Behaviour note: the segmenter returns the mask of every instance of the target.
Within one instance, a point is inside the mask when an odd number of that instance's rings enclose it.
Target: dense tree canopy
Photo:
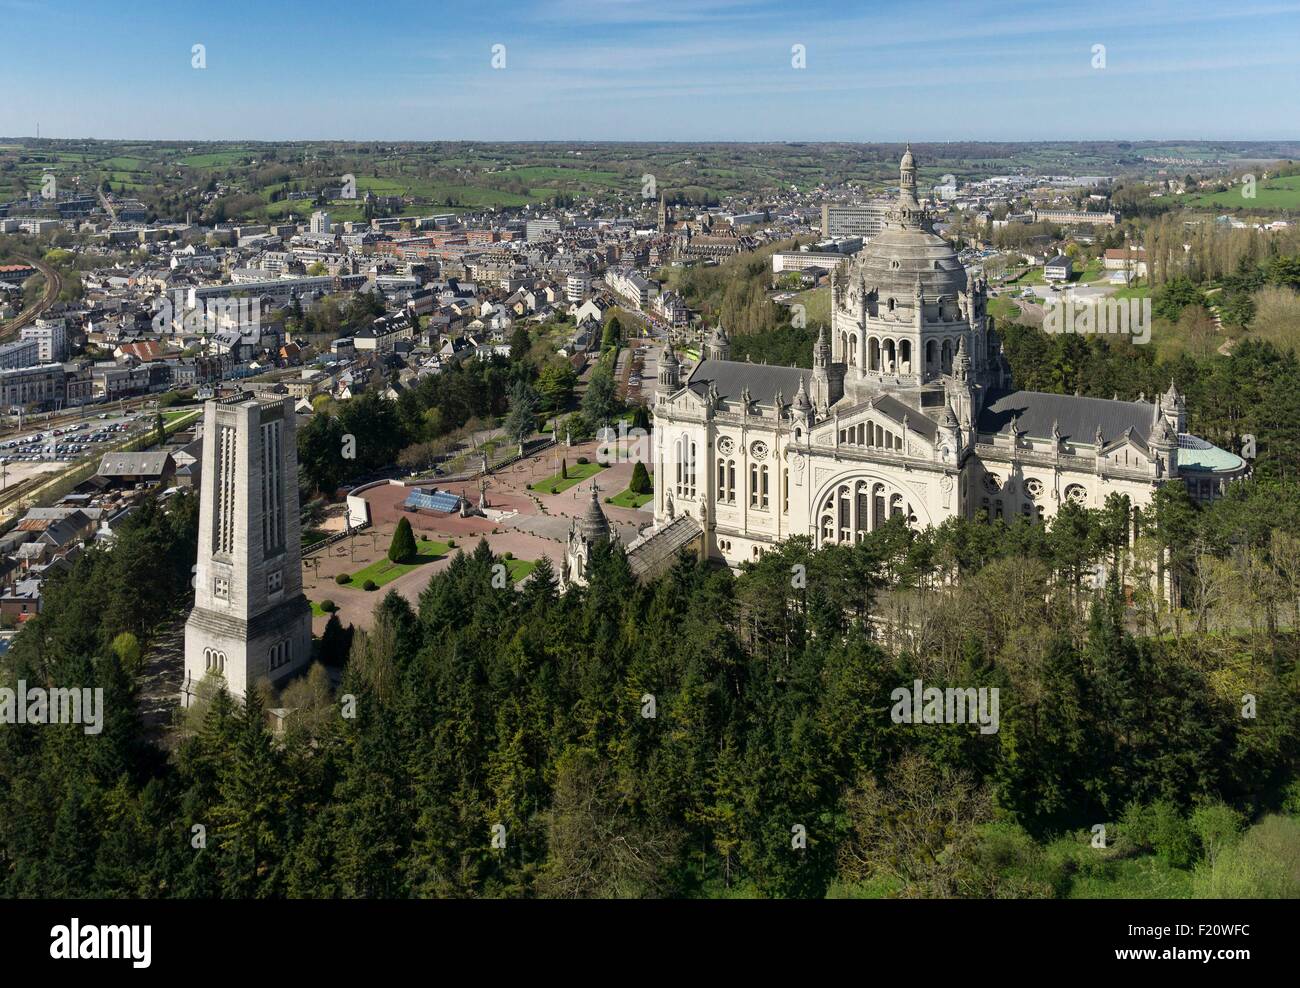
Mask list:
[[[320,647],[323,662],[350,655],[336,691],[320,666],[281,693],[235,704],[221,691],[192,713],[170,758],[146,742],[134,703],[138,687],[114,643],[127,630],[146,643],[181,609],[194,538],[192,508],[145,509],[112,550],[86,553],[72,579],[53,581],[49,608],[22,631],[4,664],[4,680],[103,684],[110,717],[96,738],[70,725],[0,729],[0,880],[7,895],[255,896],[574,896],[907,894],[1067,894],[1072,881],[1068,855],[1048,868],[1041,849],[1106,822],[1125,844],[1090,869],[1120,868],[1125,853],[1157,853],[1208,869],[1209,854],[1262,855],[1290,832],[1239,839],[1235,829],[1266,810],[1293,808],[1300,726],[1295,633],[1281,630],[1300,603],[1294,552],[1300,524],[1296,489],[1256,483],[1207,511],[1171,491],[1157,507],[1170,532],[1145,530],[1133,560],[1118,551],[1128,513],[1121,498],[1096,511],[1069,508],[1052,524],[953,521],[921,534],[891,522],[860,545],[816,551],[794,538],[739,574],[684,560],[655,582],[638,584],[618,546],[595,550],[589,586],[562,593],[546,560],[519,590],[493,579],[499,561],[484,543],[433,577],[414,607],[391,592],[351,643],[333,618]],[[1000,730],[984,734],[976,724],[899,724],[890,719],[891,691],[921,678],[927,685],[1000,690]],[[1257,592],[1244,606],[1279,619],[1243,629],[1229,600],[1212,603],[1202,635],[1189,633],[1200,566],[1226,541]],[[1171,550],[1179,539],[1189,608],[1175,610],[1148,595],[1141,544]],[[283,735],[270,734],[262,709],[270,704],[294,710]],[[1111,592],[1091,589],[1091,566],[1109,567]],[[1242,694],[1255,696],[1257,715],[1242,717]]]

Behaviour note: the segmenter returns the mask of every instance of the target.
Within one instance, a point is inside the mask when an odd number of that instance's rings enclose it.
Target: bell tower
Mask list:
[[[189,707],[206,675],[222,680],[230,694],[242,698],[263,677],[276,685],[305,670],[311,658],[311,609],[302,592],[298,478],[294,413],[292,398],[254,399],[246,394],[205,404],[198,557],[194,577],[195,603],[185,630],[185,669],[181,703]]]

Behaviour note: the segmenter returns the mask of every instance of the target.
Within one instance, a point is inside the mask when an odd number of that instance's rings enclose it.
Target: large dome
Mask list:
[[[914,157],[909,144],[900,162],[899,197],[897,203],[886,215],[882,231],[869,242],[858,256],[853,274],[864,281],[867,289],[878,288],[879,300],[910,298],[914,295],[918,279],[926,299],[953,298],[968,287],[966,272],[955,251],[949,243],[933,231],[929,214],[921,205],[917,197],[917,176]]]
[[[954,249],[945,239],[923,226],[888,223],[885,228],[864,247],[857,260],[855,276],[860,275],[868,289],[877,288],[882,301],[890,297],[911,298],[919,277],[925,298],[954,297],[967,288],[967,274]]]

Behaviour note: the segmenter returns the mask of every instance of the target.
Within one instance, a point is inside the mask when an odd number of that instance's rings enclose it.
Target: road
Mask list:
[[[668,328],[655,317],[641,311],[627,307],[621,307],[622,311],[641,323],[646,332],[653,338],[663,338]],[[635,337],[625,334],[629,343],[635,342]]]
[[[111,204],[104,194],[101,188],[96,188],[96,193],[103,208],[109,213],[111,222],[115,224],[117,220],[115,208]]]
[[[62,277],[55,268],[41,260],[20,257],[15,260],[30,264],[40,270],[46,281],[46,288],[42,297],[37,303],[20,313],[0,329],[0,340],[10,336],[16,336],[21,329],[45,312],[58,298],[63,286]]]

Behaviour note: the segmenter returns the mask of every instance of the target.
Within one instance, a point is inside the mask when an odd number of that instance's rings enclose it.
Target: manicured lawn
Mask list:
[[[564,491],[584,480],[595,475],[605,468],[601,464],[590,462],[586,464],[572,464],[567,466],[567,479],[558,473],[533,484],[533,490],[542,493],[559,493]]]
[[[395,563],[385,558],[376,561],[352,574],[352,581],[349,586],[361,588],[367,580],[372,580],[378,588],[423,565],[443,557],[451,551],[449,546],[445,543],[422,539],[417,539],[417,557],[413,563]]]
[[[616,496],[609,498],[608,503],[615,506],[633,509],[638,508],[652,500],[654,493],[640,494],[634,493],[629,487]]]
[[[536,566],[536,562],[532,561],[516,559],[512,559],[505,560],[507,568],[508,574],[512,583],[517,583],[527,577],[533,570]]]

